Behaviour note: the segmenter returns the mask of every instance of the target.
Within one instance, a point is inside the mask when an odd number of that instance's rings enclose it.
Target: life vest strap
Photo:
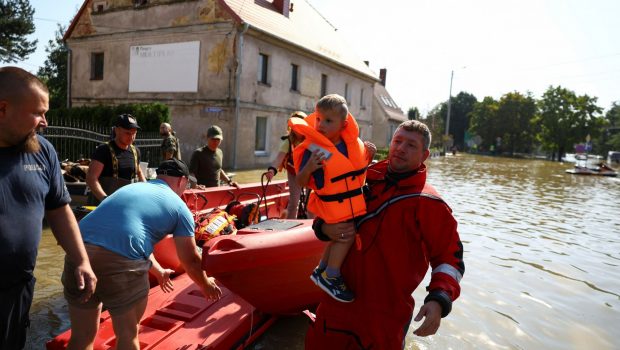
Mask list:
[[[330,195],[321,195],[315,192],[315,193],[322,201],[327,202],[336,202],[334,201],[342,202],[346,199],[347,199],[361,195],[363,194],[362,188],[358,188],[356,189],[336,194]]]
[[[367,168],[368,167],[363,167],[363,168],[356,170],[351,171],[335,177],[331,179],[332,184],[333,183],[344,179],[348,177],[353,177],[358,176],[364,174]]]

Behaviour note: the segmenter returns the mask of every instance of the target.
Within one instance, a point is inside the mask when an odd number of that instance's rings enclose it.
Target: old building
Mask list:
[[[380,69],[380,81],[374,85],[374,89],[372,121],[373,126],[371,139],[378,148],[385,148],[389,146],[392,136],[398,125],[407,119],[407,117],[391,97],[386,88],[387,69]]]
[[[86,0],[65,34],[65,40],[70,50],[70,101],[74,106],[85,105],[151,102],[162,102],[170,107],[173,125],[181,139],[183,158],[188,160],[192,151],[204,143],[202,137],[211,124],[220,125],[224,131],[224,161],[227,168],[255,168],[268,164],[279,143],[279,136],[285,133],[287,116],[296,109],[311,113],[319,97],[329,93],[337,93],[346,97],[352,114],[357,118],[363,139],[371,139],[374,133],[372,125],[374,86],[378,80],[366,64],[354,54],[332,26],[306,0]]]

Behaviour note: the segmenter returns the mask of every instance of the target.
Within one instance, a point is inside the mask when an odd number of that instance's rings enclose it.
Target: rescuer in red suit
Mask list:
[[[342,274],[347,285],[357,293],[353,303],[342,303],[328,297],[323,298],[316,312],[316,320],[309,328],[306,338],[306,349],[402,349],[409,325],[413,317],[414,305],[413,292],[421,282],[430,266],[432,273],[427,295],[414,320],[424,322],[412,333],[422,337],[435,334],[440,325],[441,318],[449,314],[453,302],[460,294],[460,281],[464,273],[463,248],[457,230],[457,223],[449,207],[430,184],[426,184],[426,168],[423,162],[428,158],[431,135],[427,125],[414,120],[403,122],[396,130],[390,145],[388,159],[373,165],[367,171],[367,182],[369,190],[366,194],[367,214],[354,224],[350,223],[327,224],[320,218],[316,218],[313,226],[318,237],[325,240],[349,239],[357,232],[361,240],[361,248],[350,250],[342,268]]]

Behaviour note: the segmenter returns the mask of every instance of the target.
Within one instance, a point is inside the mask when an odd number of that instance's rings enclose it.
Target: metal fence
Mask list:
[[[110,140],[112,132],[112,127],[104,127],[80,120],[54,118],[50,118],[48,121],[49,126],[41,133],[55,148],[61,161],[65,160],[76,161],[83,158],[90,158],[96,147]],[[148,132],[138,131],[134,145],[140,150],[142,162],[148,162],[150,167],[155,167],[161,162],[162,158],[160,149],[161,139],[158,132]]]

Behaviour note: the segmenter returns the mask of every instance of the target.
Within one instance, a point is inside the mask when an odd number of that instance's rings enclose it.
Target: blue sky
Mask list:
[[[450,72],[454,71],[452,95],[465,90],[481,100],[487,95],[499,99],[503,94],[514,91],[525,93],[530,90],[537,99],[551,85],[560,85],[577,93],[598,97],[598,105],[607,110],[613,101],[620,101],[620,0],[395,0],[377,1],[355,0],[307,0],[335,27],[361,59],[370,61],[370,67],[378,74],[380,68],[387,68],[387,88],[401,108],[417,107],[424,113],[448,98],[450,83]],[[57,22],[67,25],[82,4],[82,0],[31,0],[35,11],[36,38],[40,39],[37,52],[18,66],[34,72],[44,63],[46,42],[54,37]]]

